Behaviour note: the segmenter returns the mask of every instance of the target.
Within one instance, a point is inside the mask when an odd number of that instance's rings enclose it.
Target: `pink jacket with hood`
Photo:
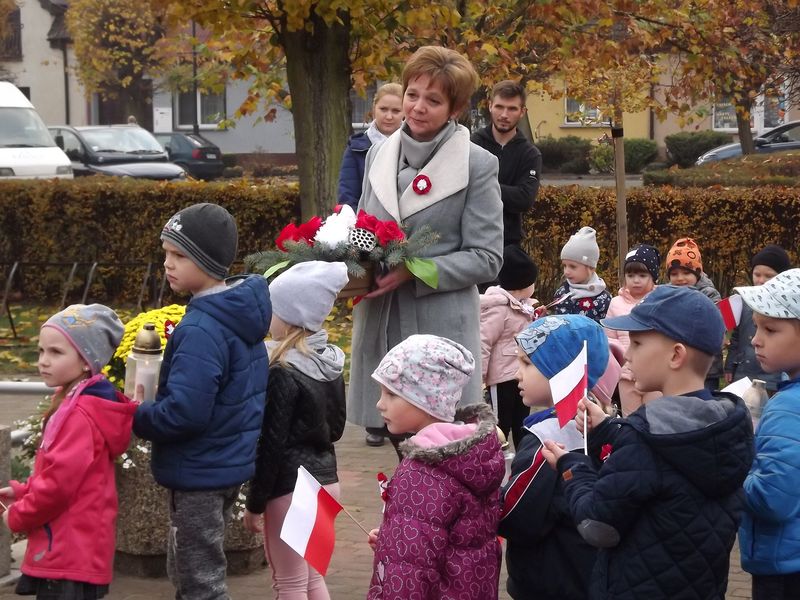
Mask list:
[[[620,288],[618,295],[612,298],[605,318],[610,318],[620,316],[628,315],[632,310],[643,298],[638,300],[631,295],[627,288]],[[610,340],[615,340],[621,345],[623,352],[626,352],[630,344],[630,339],[628,331],[617,331],[604,328],[607,336]],[[622,369],[621,379],[633,381],[633,374],[629,367],[624,362]]]
[[[404,457],[388,485],[386,506],[376,545],[373,574],[368,593],[368,600],[497,600],[501,562],[501,547],[496,537],[501,509],[499,491],[505,472],[504,458],[496,432],[494,416],[486,403],[469,405],[457,412],[455,423],[436,423],[428,426],[400,446]]]
[[[488,288],[484,294],[480,296],[480,325],[482,360],[482,374],[484,383],[488,386],[515,379],[517,368],[517,345],[513,337],[535,319],[533,308],[537,300],[529,298],[519,301],[502,287],[494,286]]]
[[[21,571],[27,575],[40,578],[69,580],[101,585],[111,583],[115,541],[115,528],[118,504],[116,491],[114,459],[127,449],[131,433],[133,415],[137,405],[118,392],[103,375],[96,375],[78,386],[51,417],[45,429],[42,446],[37,452],[33,473],[26,483],[10,481],[16,500],[9,506],[8,527],[15,532],[27,532],[28,543]]]

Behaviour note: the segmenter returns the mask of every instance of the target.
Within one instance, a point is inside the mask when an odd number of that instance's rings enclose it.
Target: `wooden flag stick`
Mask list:
[[[370,535],[370,532],[365,529],[361,523],[357,520],[355,518],[347,509],[342,506],[342,511],[368,536]]]

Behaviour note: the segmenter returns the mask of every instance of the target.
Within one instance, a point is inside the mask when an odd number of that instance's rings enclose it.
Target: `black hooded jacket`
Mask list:
[[[497,156],[499,163],[498,180],[500,184],[503,207],[504,233],[504,244],[519,244],[523,238],[522,221],[524,213],[531,209],[537,196],[540,183],[539,179],[542,167],[542,157],[540,152],[518,129],[516,135],[504,146],[497,143],[492,135],[492,125],[473,133],[471,141]]]
[[[573,452],[563,456],[557,466],[573,519],[586,540],[600,549],[589,586],[591,599],[634,600],[723,600],[727,586],[729,558],[744,506],[742,486],[754,456],[752,422],[743,401],[732,394],[717,393],[710,401],[692,396],[663,397],[647,403],[626,419],[607,419],[590,434],[590,456],[603,445],[612,452],[598,472],[590,459]]]

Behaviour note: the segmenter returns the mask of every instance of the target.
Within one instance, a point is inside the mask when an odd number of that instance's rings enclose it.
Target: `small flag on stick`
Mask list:
[[[576,415],[578,402],[586,396],[588,379],[587,347],[585,340],[583,348],[575,359],[561,371],[550,379],[549,383],[556,413],[559,423],[562,428]]]
[[[326,573],[333,553],[335,541],[334,519],[343,508],[304,467],[299,466],[297,480],[290,505],[280,533],[280,538],[300,555],[324,577]]]
[[[717,302],[717,305],[722,315],[726,330],[730,331],[739,325],[741,319],[743,304],[742,296],[735,294]]]

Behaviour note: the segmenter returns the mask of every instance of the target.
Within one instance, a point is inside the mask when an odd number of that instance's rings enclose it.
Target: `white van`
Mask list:
[[[74,178],[70,159],[66,155],[55,143],[47,128],[31,103],[16,86],[8,82],[0,82],[0,179],[25,178]]]

